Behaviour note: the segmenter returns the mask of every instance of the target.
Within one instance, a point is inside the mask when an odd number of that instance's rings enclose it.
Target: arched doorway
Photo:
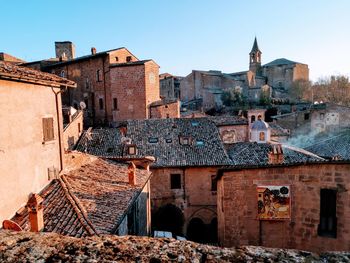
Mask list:
[[[184,216],[181,210],[176,206],[172,204],[168,204],[161,207],[154,213],[152,217],[153,223],[153,230],[167,231],[171,232],[176,235],[182,236],[183,234]]]
[[[217,243],[218,241],[218,225],[217,218],[213,218],[209,226],[209,243]]]
[[[207,241],[207,234],[206,227],[203,221],[199,218],[192,218],[189,223],[187,229],[187,238],[192,241],[204,243]]]

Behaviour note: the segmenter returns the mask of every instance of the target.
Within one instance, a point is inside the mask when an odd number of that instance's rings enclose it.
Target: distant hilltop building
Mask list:
[[[309,72],[308,65],[283,58],[276,59],[262,66],[262,53],[258,45],[257,39],[255,38],[253,46],[249,54],[249,70],[240,72],[230,73],[223,73],[220,71],[206,71],[194,70],[181,81],[180,87],[181,101],[187,103],[191,101],[196,101],[200,100],[204,110],[221,107],[223,104],[221,97],[225,91],[229,91],[239,93],[247,97],[250,102],[258,102],[264,92],[269,98],[282,99],[288,99],[290,89],[295,81],[309,81]]]

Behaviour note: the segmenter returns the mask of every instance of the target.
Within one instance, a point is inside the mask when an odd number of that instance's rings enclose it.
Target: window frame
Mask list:
[[[170,174],[170,189],[175,190],[183,189],[182,188],[182,181],[181,174],[179,173],[172,173],[174,174]]]

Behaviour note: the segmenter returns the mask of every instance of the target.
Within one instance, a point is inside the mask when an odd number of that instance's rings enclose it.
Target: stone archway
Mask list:
[[[189,223],[187,229],[187,238],[192,241],[198,242],[205,243],[207,239],[207,235],[206,226],[203,221],[199,218],[192,218]]]
[[[182,236],[183,234],[184,217],[183,213],[180,208],[172,204],[166,204],[158,209],[157,211],[153,213],[152,218],[152,226],[153,230],[167,231],[171,232],[176,235]]]

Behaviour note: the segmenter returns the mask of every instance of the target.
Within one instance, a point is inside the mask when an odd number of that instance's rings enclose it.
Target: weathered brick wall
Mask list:
[[[155,62],[151,61],[145,63],[145,87],[143,87],[145,95],[146,105],[147,118],[151,117],[150,116],[150,110],[149,108],[151,103],[160,100],[159,76],[159,67]]]
[[[63,104],[77,107],[81,101],[87,102],[87,112],[89,117],[85,119],[88,125],[92,125],[92,114],[94,109],[95,118],[98,123],[104,123],[106,115],[105,111],[106,105],[106,94],[109,87],[109,83],[107,79],[108,74],[105,74],[105,79],[103,76],[103,65],[106,73],[108,70],[108,57],[98,57],[87,60],[83,60],[78,63],[73,63],[60,66],[54,68],[51,73],[58,75],[60,75],[64,72],[65,77],[76,82],[78,86],[74,90],[70,89],[63,93],[62,96]],[[99,98],[103,99],[103,107],[101,110],[99,104]],[[99,82],[97,76],[97,70],[101,71]],[[110,109],[109,105],[106,110]]]
[[[248,169],[236,171],[225,172],[218,184],[218,227],[220,243],[225,246],[244,245],[259,245],[273,247],[295,248],[316,251],[339,250],[350,250],[350,216],[350,197],[349,193],[350,183],[350,164],[332,164],[310,165],[257,169]],[[261,221],[257,220],[257,194],[256,189],[258,185],[291,185],[291,219],[284,221]],[[322,237],[318,235],[317,231],[320,218],[320,188],[337,189],[337,238]]]
[[[202,219],[205,224],[209,224],[212,219],[216,217],[216,191],[211,191],[211,176],[216,174],[218,168],[212,167],[202,167],[200,168],[162,168],[152,169],[151,188],[151,198],[152,210],[155,211],[162,206],[170,203],[175,205],[182,210],[185,218],[184,233],[186,233],[187,226],[190,220],[195,217]],[[182,180],[181,179],[182,189],[170,189],[170,174],[181,174]]]
[[[115,97],[118,102],[118,108],[113,110],[113,121],[120,121],[130,119],[143,119],[147,118],[146,104],[145,83],[146,76],[145,75],[145,65],[138,65],[135,66],[112,67],[110,70],[110,77],[112,90],[111,91],[111,102]]]
[[[180,102],[178,101],[176,102],[163,105],[153,106],[150,107],[150,118],[180,118]]]
[[[138,61],[138,58],[134,56],[131,52],[124,48],[113,51],[110,51],[109,54],[109,62],[110,64],[119,63],[123,63],[127,62],[127,57],[129,56],[131,57],[131,61],[128,62],[133,62]]]

